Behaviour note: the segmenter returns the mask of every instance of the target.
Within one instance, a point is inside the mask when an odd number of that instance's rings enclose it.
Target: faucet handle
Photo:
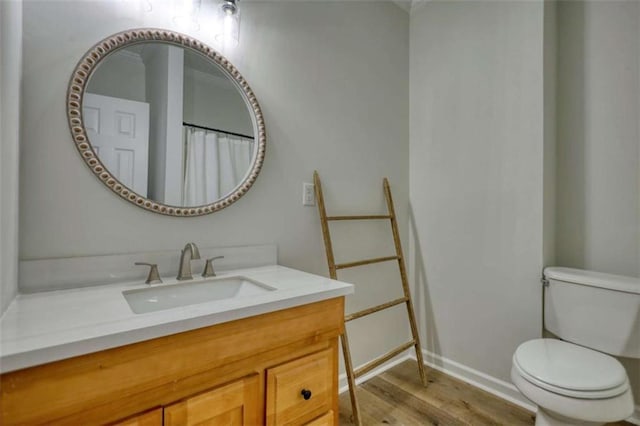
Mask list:
[[[149,266],[150,268],[147,278],[145,282],[147,284],[162,283],[162,281],[158,272],[157,264],[148,263],[144,262],[135,262],[135,265],[144,266]]]
[[[216,274],[213,267],[213,261],[218,259],[222,259],[225,257],[223,256],[216,256],[206,260],[205,266],[204,270],[202,274],[202,277],[214,277],[217,275]]]

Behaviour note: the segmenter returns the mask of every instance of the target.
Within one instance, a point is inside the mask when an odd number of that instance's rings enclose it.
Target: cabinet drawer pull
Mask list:
[[[302,397],[306,400],[309,400],[311,397],[312,396],[312,392],[311,391],[306,389],[302,389],[301,393]]]

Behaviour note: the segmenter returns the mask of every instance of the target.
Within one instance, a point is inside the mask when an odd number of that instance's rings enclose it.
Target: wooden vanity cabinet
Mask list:
[[[336,415],[335,417],[334,411],[331,410],[318,418],[306,424],[305,426],[337,426],[338,424],[336,420],[335,419]]]
[[[113,426],[155,426],[162,425],[163,421],[163,408],[157,408],[141,414],[135,415],[126,419],[113,424]]]
[[[259,399],[260,392],[259,375],[256,374],[229,384],[170,405],[164,408],[164,426],[193,426],[197,425],[218,426],[248,426],[260,424]]]
[[[109,426],[189,426],[196,425],[219,426],[248,426],[257,425],[261,422],[258,404],[260,387],[259,382],[259,375],[256,374],[168,405],[113,423]]]
[[[121,426],[183,426],[199,424],[215,425],[297,425],[318,426],[337,425],[338,381],[338,337],[343,330],[344,298],[340,297],[323,301],[194,330],[4,374],[0,378],[0,424],[63,424],[74,425],[109,424]]]
[[[334,358],[331,349],[327,349],[267,370],[266,405],[266,426],[304,424],[332,410],[332,396],[335,387],[333,369]]]

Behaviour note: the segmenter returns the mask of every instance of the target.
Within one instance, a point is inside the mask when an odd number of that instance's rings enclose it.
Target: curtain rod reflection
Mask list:
[[[229,135],[236,136],[248,139],[254,140],[254,137],[252,136],[242,134],[213,128],[197,125],[185,122],[183,122],[183,126],[191,127],[200,129],[205,130],[212,131]]]

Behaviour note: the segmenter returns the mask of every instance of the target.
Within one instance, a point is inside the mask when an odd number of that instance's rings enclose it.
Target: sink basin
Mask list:
[[[185,306],[219,300],[237,299],[256,295],[275,290],[274,288],[242,276],[225,277],[215,278],[204,281],[191,282],[168,285],[161,285],[142,289],[123,291],[123,295],[134,313],[139,314]]]

